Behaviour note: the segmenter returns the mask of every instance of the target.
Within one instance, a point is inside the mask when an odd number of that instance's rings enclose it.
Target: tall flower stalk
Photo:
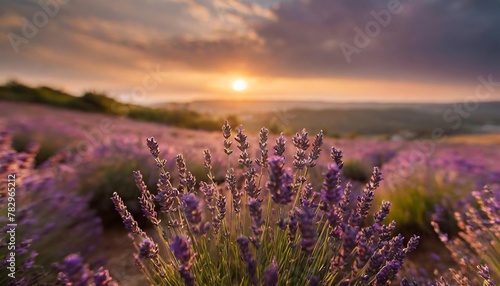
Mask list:
[[[166,160],[161,159],[158,143],[152,138],[146,141],[160,171],[157,194],[153,196],[141,182],[140,172],[135,172],[136,182],[141,192],[140,203],[144,214],[158,231],[160,243],[156,242],[138,227],[118,195],[114,194],[112,199],[134,241],[141,270],[153,285],[365,285],[369,284],[384,285],[393,279],[404,263],[405,256],[415,248],[419,237],[414,237],[404,246],[402,236],[390,236],[395,223],[387,225],[383,223],[391,204],[385,203],[372,219],[367,219],[374,195],[382,179],[379,169],[375,167],[372,176],[354,207],[350,203],[352,199],[350,183],[342,183],[343,151],[332,147],[331,157],[333,161],[324,174],[324,181],[319,191],[310,180],[308,170],[314,168],[321,154],[323,142],[323,132],[318,133],[311,143],[306,129],[292,137],[295,153],[291,162],[287,163],[285,156],[286,140],[283,133],[277,138],[273,156],[269,156],[267,144],[269,132],[264,127],[259,134],[260,157],[254,160],[249,157],[250,144],[242,127],[238,128],[234,138],[237,143],[239,166],[231,166],[230,157],[232,153],[231,128],[226,121],[222,128],[224,151],[228,158],[226,177],[226,182],[219,184],[214,181],[212,171],[212,154],[206,149],[203,153],[203,165],[207,173],[208,182],[202,182],[198,185],[186,166],[181,154],[176,157],[180,188],[173,188],[171,175],[164,170]],[[161,212],[156,212],[155,203],[159,204]],[[231,207],[226,206],[228,200]]]

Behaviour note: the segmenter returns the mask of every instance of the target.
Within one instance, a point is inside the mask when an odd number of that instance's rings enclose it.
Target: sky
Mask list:
[[[496,0],[268,0],[249,1],[225,0],[122,0],[118,1],[84,0],[2,0],[0,4],[0,81],[16,80],[32,85],[47,85],[77,94],[90,90],[104,92],[120,100],[142,104],[170,101],[187,101],[199,99],[259,99],[317,101],[365,102],[462,102],[478,98],[482,100],[500,100],[500,1]],[[239,78],[249,85],[243,92],[235,92],[231,86]]]

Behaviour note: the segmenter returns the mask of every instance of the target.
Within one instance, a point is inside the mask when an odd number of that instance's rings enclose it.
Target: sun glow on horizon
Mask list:
[[[248,84],[245,80],[241,79],[237,79],[232,83],[232,87],[234,91],[239,92],[241,92],[247,89],[248,85]]]

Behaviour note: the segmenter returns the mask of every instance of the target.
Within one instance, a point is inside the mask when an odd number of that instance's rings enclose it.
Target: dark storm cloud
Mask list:
[[[323,76],[342,75],[360,77],[390,77],[431,80],[474,80],[478,74],[500,73],[500,1],[447,0],[437,1],[352,1],[313,0],[286,2],[274,9],[276,20],[253,26],[259,41],[249,42],[244,40],[231,38],[211,42],[192,40],[188,41],[172,40],[160,46],[164,53],[193,66],[230,68],[234,62],[252,71],[271,75],[323,77]],[[369,40],[369,44],[350,55],[351,63],[347,61],[341,47],[343,43],[356,47],[354,39],[358,28],[364,32],[367,24],[375,20],[373,14],[388,9],[388,4],[396,5],[400,3],[395,14],[390,13],[391,20],[379,25],[381,31]]]

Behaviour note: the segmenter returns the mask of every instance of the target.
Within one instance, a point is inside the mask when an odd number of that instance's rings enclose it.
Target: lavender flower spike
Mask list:
[[[170,245],[170,249],[173,251],[174,255],[179,261],[181,265],[179,265],[179,272],[181,277],[184,281],[186,286],[194,286],[195,276],[189,271],[192,265],[192,260],[194,256],[191,250],[191,246],[189,238],[185,236],[181,235],[174,237],[174,241]]]
[[[198,225],[201,221],[202,220],[201,213],[201,206],[198,198],[193,193],[189,193],[182,196],[181,200],[183,208],[187,221],[192,225]]]
[[[151,137],[147,139],[147,145],[152,155],[156,158],[158,158],[160,153],[159,147],[157,141],[152,137]]]
[[[142,174],[138,171],[134,171],[134,176],[137,188],[141,191],[141,196],[139,199],[140,206],[144,216],[149,219],[151,223],[155,225],[159,225],[160,221],[158,218],[157,212],[155,210],[154,199],[144,182]]]
[[[145,238],[142,242],[139,247],[139,257],[142,259],[154,259],[158,256],[159,250],[158,245],[151,239],[153,238]]]
[[[276,257],[275,259],[274,257],[271,263],[265,271],[264,276],[264,280],[263,285],[266,286],[274,286],[278,285],[278,279],[279,279],[278,275],[279,267],[276,261]]]
[[[315,138],[312,144],[313,148],[309,154],[307,164],[310,169],[316,165],[315,161],[320,158],[319,157],[321,153],[322,149],[321,148],[323,144],[323,141],[324,133],[322,129],[315,137]]]
[[[239,143],[238,148],[241,152],[238,162],[242,165],[248,168],[252,165],[252,161],[249,157],[247,151],[249,147],[249,144],[247,140],[247,136],[243,132],[244,130],[242,126],[240,126],[237,131],[237,135],[235,136],[235,140]]]
[[[301,243],[301,247],[303,251],[309,253],[313,250],[317,240],[317,232],[316,234],[314,219],[315,215],[315,211],[312,207],[308,206],[302,206],[299,208],[297,208],[296,214],[298,218],[298,223],[300,232],[302,236]]]
[[[227,119],[224,123],[224,124],[222,127],[222,131],[224,139],[224,152],[228,155],[232,154],[233,151],[231,149],[232,142],[228,139],[231,137],[231,127],[228,122]]]
[[[245,237],[241,236],[237,238],[237,242],[239,246],[240,254],[244,261],[245,261],[247,273],[248,276],[252,285],[257,285],[257,278],[256,267],[257,269],[256,261],[249,249],[249,239]]]
[[[339,184],[340,173],[340,169],[338,168],[337,164],[333,163],[329,165],[329,166],[327,171],[324,176],[324,180],[323,185],[321,191],[321,201],[326,204],[330,208],[341,201],[343,192]]]
[[[95,285],[98,286],[118,286],[118,283],[114,281],[112,277],[110,275],[108,270],[102,267],[99,267],[94,273],[94,277]]]
[[[174,255],[179,261],[182,264],[186,266],[191,264],[191,261],[193,257],[193,254],[191,250],[191,244],[189,238],[185,236],[182,235],[174,237],[173,241],[170,245],[170,249],[173,251]]]
[[[284,137],[284,133],[281,133],[278,139],[276,139],[276,144],[274,147],[274,154],[278,156],[283,156],[284,151],[285,153],[285,148],[286,140]]]
[[[112,198],[111,198],[115,206],[116,211],[117,210],[121,217],[127,230],[135,234],[139,234],[143,232],[142,231],[139,227],[137,223],[130,213],[128,212],[127,208],[124,203],[120,196],[115,192],[114,191]]]
[[[484,285],[488,286],[492,286],[494,285],[494,281],[491,278],[489,269],[487,265],[479,265],[477,266],[478,270],[478,275],[482,277],[485,281],[484,280]]]
[[[340,170],[343,166],[344,165],[343,158],[343,153],[341,149],[337,149],[333,147],[331,149],[331,156],[332,160],[336,163]]]
[[[261,128],[259,135],[259,146],[261,150],[261,158],[259,159],[255,159],[255,162],[262,168],[267,168],[268,164],[268,161],[269,151],[267,147],[268,136],[269,134],[269,130],[265,128]]]
[[[242,193],[238,188],[237,190],[235,173],[233,168],[231,168],[231,169],[227,171],[226,178],[226,180],[228,184],[228,188],[230,191],[232,195],[233,199],[233,206],[235,213],[239,213],[241,209],[241,201]]]
[[[293,178],[289,170],[284,170],[285,161],[284,157],[278,156],[274,156],[269,159],[270,172],[269,177],[269,181],[266,186],[270,193],[274,202],[278,204],[287,204],[292,201],[292,198],[294,189],[292,185],[293,183]]]

